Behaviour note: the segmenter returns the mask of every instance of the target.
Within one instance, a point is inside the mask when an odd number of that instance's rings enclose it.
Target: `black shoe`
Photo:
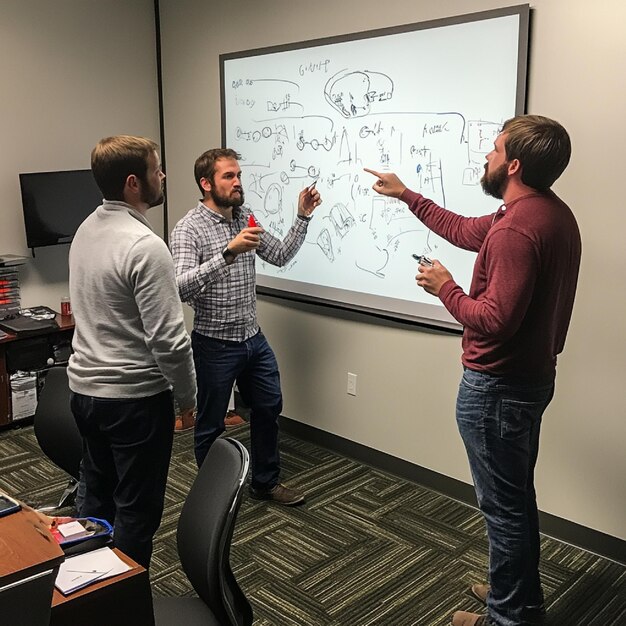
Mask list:
[[[293,506],[303,504],[305,501],[305,495],[280,483],[269,490],[262,490],[250,486],[249,491],[251,498],[258,500],[264,500],[269,501],[286,506]]]

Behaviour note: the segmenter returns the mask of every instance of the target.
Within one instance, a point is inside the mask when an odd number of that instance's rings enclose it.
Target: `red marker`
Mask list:
[[[248,220],[248,227],[257,227],[258,225],[253,215],[254,214],[250,214]]]

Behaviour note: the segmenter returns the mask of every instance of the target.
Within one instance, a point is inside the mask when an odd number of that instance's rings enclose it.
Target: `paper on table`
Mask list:
[[[56,588],[62,593],[66,595],[97,581],[120,574],[132,568],[125,563],[107,546],[90,552],[67,558],[61,565],[55,583]]]
[[[89,533],[86,529],[81,523],[74,519],[73,521],[65,523],[60,524],[57,526],[58,530],[64,538],[72,537],[77,538],[85,535]]]

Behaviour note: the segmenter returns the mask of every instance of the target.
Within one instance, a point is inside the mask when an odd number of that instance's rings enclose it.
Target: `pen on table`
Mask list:
[[[71,578],[70,582],[73,582],[82,578],[85,576],[89,576],[94,574],[98,574],[98,577],[102,576],[104,573],[97,570],[88,571],[68,570],[66,571],[69,572],[78,573],[78,576]]]
[[[71,579],[70,582],[73,582],[82,578],[86,575],[89,577],[94,574],[98,575],[92,578],[88,578],[89,582],[94,582],[99,579],[107,575],[112,570],[102,571],[94,570],[90,572],[85,572],[79,573],[79,575]],[[70,571],[72,570],[67,570]]]

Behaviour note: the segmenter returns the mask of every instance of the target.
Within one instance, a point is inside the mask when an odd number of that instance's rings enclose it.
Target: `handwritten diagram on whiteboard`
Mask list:
[[[519,70],[520,15],[516,14],[359,39],[222,57],[222,77],[224,145],[240,152],[246,201],[263,227],[282,239],[296,216],[298,192],[315,181],[323,200],[310,223],[305,244],[289,265],[279,269],[257,259],[258,283],[278,290],[372,310],[454,326],[454,322],[438,300],[415,285],[416,265],[410,254],[426,254],[440,260],[467,292],[475,255],[452,247],[421,224],[402,202],[377,195],[371,188],[376,179],[362,168],[396,172],[408,187],[463,215],[481,215],[497,209],[498,202],[483,195],[480,184],[486,157],[504,121],[517,113],[523,83]]]

